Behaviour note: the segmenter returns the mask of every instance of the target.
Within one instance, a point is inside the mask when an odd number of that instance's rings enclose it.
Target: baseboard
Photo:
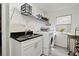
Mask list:
[[[66,48],[67,50],[67,47],[63,47],[55,44],[54,46],[57,46],[62,48]]]

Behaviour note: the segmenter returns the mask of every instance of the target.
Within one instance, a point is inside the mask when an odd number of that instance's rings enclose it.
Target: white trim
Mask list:
[[[10,55],[9,54],[9,7],[8,3],[2,3],[2,56]]]

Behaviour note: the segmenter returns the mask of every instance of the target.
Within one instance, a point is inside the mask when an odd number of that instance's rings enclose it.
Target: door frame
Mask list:
[[[9,3],[2,3],[2,56],[9,56]]]

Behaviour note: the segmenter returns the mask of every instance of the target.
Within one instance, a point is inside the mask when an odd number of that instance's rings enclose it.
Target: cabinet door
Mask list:
[[[21,56],[21,43],[17,41],[16,40],[11,38],[10,43],[10,55],[13,56]]]
[[[75,43],[75,39],[70,39],[70,51],[74,52]]]
[[[35,56],[35,52],[36,52],[34,48],[35,48],[34,45],[35,44],[31,44],[22,48],[22,55],[25,56]]]
[[[27,45],[24,43],[25,45],[22,46],[22,54],[23,56],[40,56],[42,54],[42,38],[41,37],[38,37],[34,39],[35,41],[31,42]],[[26,46],[25,45],[26,45]]]
[[[62,47],[66,47],[67,49],[67,35],[63,33],[59,32],[57,32],[56,36],[56,40],[55,44]]]

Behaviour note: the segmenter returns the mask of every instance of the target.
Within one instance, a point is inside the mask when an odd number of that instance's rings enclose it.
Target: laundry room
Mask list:
[[[5,47],[0,49],[2,49],[1,52],[2,52],[1,55],[16,56],[79,56],[79,31],[78,33],[79,29],[79,3],[4,3],[6,4],[1,3],[2,7],[2,21],[3,19],[2,24],[3,22],[2,27],[3,25],[4,24],[5,26],[2,30],[3,35],[2,36],[2,42],[3,42],[1,46],[1,47]],[[8,21],[5,21],[5,23],[3,23],[4,19],[3,15],[5,15],[5,19]],[[3,48],[7,47],[6,48],[6,49]],[[5,30],[3,30],[4,29],[5,27]],[[5,14],[4,12],[5,10]],[[5,25],[6,24],[8,25]],[[9,35],[6,35],[7,34]],[[4,39],[6,40],[3,40]]]

